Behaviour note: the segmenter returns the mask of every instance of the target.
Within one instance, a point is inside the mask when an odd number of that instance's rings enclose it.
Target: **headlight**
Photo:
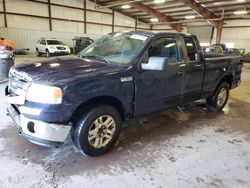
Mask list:
[[[48,47],[51,49],[57,49],[53,46]]]
[[[26,94],[26,98],[28,101],[35,102],[45,104],[61,104],[62,100],[62,91],[60,88],[52,86],[48,86],[37,84],[31,84],[31,85],[28,89],[27,96]]]

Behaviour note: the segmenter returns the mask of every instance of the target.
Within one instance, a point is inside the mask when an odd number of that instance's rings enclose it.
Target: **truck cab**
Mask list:
[[[57,57],[26,64],[17,65],[11,69],[9,86],[5,89],[9,100],[8,109],[11,116],[16,123],[21,135],[32,142],[41,145],[58,145],[64,142],[69,132],[75,145],[83,155],[98,156],[108,151],[117,140],[122,129],[122,122],[128,119],[194,101],[205,97],[208,109],[215,112],[222,110],[226,104],[229,96],[229,91],[240,84],[242,67],[241,57],[237,56],[215,55],[206,57],[203,53],[198,40],[194,35],[175,33],[134,32],[111,33],[102,37],[80,52],[79,57]]]

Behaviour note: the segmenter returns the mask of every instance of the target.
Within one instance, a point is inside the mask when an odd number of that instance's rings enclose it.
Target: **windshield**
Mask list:
[[[64,44],[60,41],[56,40],[47,40],[47,44],[50,45],[62,45]]]
[[[143,46],[148,37],[141,35],[136,35],[125,33],[114,33],[106,35],[105,35],[80,52],[80,56],[88,58],[96,58],[100,60],[103,60],[109,63],[124,64],[129,64],[133,58],[137,55]]]

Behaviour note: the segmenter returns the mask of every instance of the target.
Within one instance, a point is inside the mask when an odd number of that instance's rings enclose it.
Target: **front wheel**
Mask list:
[[[37,57],[40,57],[41,55],[41,54],[38,49],[37,47],[36,52]]]
[[[211,111],[216,112],[220,111],[224,108],[227,103],[229,96],[230,85],[226,82],[224,82],[218,87],[212,96],[206,98],[207,108]]]
[[[48,59],[51,55],[49,51],[47,49],[46,51],[46,56]]]
[[[74,127],[71,132],[72,139],[75,145],[82,154],[89,156],[99,156],[107,152],[115,143],[117,141],[121,131],[121,118],[119,112],[114,108],[110,106],[102,105],[93,108],[84,112],[79,113],[77,118],[75,118],[74,123]]]

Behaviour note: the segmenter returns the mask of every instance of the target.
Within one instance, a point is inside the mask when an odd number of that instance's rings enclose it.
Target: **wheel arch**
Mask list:
[[[113,107],[120,113],[122,121],[124,121],[126,118],[126,114],[124,106],[120,100],[112,96],[100,96],[89,99],[85,102],[84,102],[77,107],[74,111],[71,117],[72,120],[80,111],[82,111],[87,110],[94,106],[101,105],[109,105]]]
[[[216,86],[215,92],[216,90],[222,83],[227,82],[230,86],[230,90],[232,86],[233,77],[232,74],[226,74],[228,75],[224,75],[218,82]]]
[[[228,74],[228,75],[223,76],[218,82],[214,91],[212,95],[207,97],[206,99],[207,107],[210,111],[215,112],[217,112],[223,109],[224,108],[226,103],[227,103],[228,97],[230,95],[228,95],[227,94],[227,98],[225,104],[220,107],[217,105],[217,100],[218,94],[220,90],[219,90],[220,86],[224,83],[228,83],[229,85],[228,93],[229,94],[229,91],[231,89],[232,85],[232,79],[233,79],[232,75]],[[217,92],[218,90],[218,93],[215,92]]]

